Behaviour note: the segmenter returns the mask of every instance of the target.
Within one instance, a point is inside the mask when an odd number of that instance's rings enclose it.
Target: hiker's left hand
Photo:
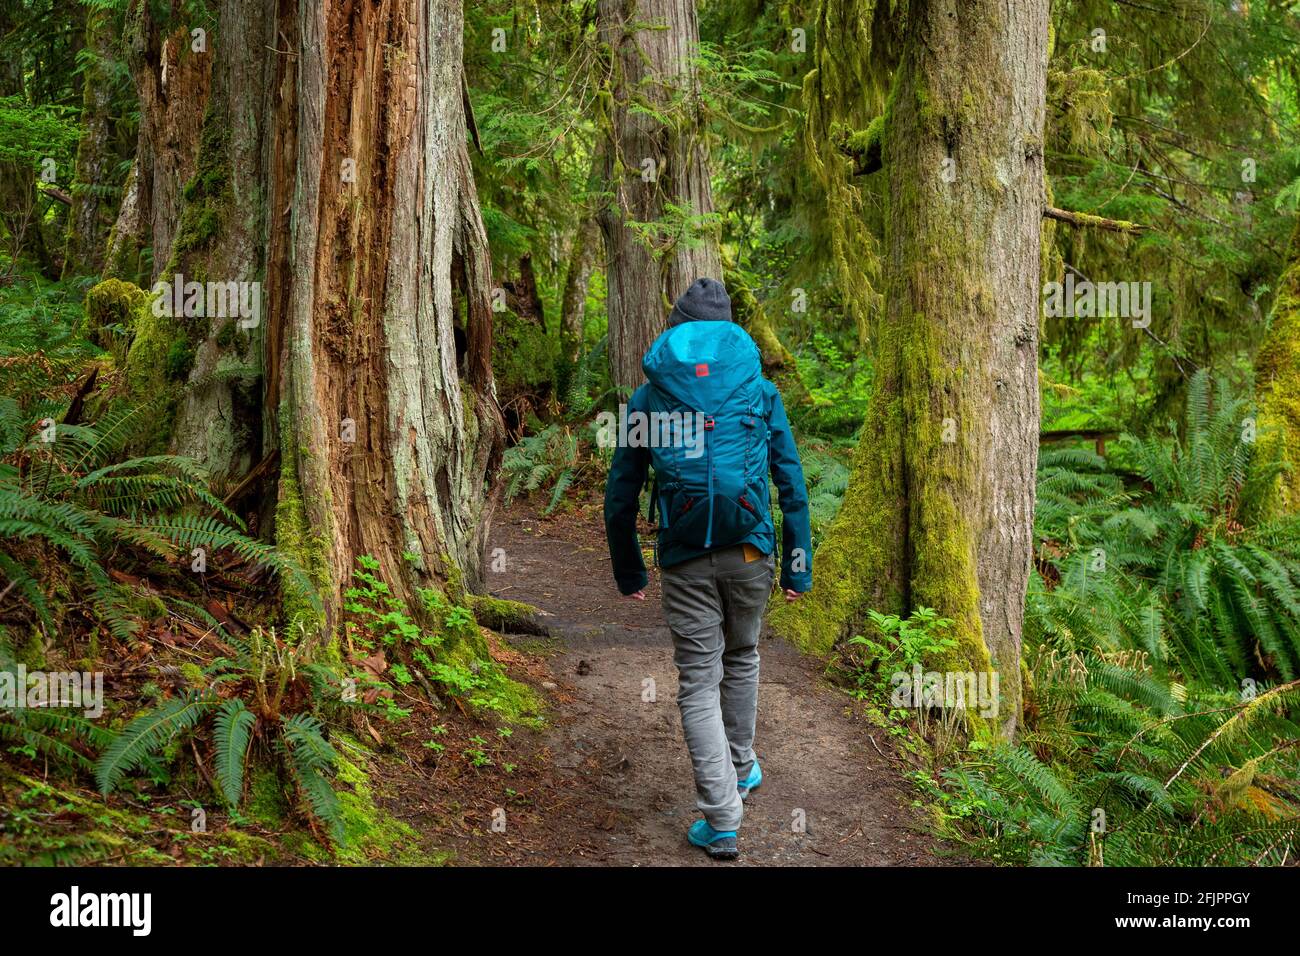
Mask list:
[[[800,598],[803,592],[798,592],[786,587],[784,590],[785,598],[787,603],[792,603]]]

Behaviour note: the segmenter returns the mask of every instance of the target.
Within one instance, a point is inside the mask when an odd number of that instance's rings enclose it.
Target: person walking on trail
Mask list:
[[[672,308],[667,328],[649,348],[642,363],[647,380],[626,403],[606,487],[604,514],[614,576],[622,595],[643,601],[648,578],[636,530],[640,492],[653,466],[648,518],[659,517],[655,555],[661,571],[663,612],[672,634],[679,679],[678,700],[702,817],[689,828],[688,840],[716,859],[735,859],[745,800],[764,780],[754,749],[759,666],[758,639],[775,572],[775,528],[770,512],[769,473],[776,484],[783,518],[780,584],[789,602],[812,587],[810,518],[804,475],[779,391],[762,376],[759,349],[747,333],[732,321],[730,301],[722,282],[703,277],[692,284]]]

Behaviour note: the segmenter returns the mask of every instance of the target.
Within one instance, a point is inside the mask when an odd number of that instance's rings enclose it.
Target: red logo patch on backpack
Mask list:
[[[709,368],[707,364],[702,363],[696,365],[695,368],[696,377],[705,377],[709,376]]]

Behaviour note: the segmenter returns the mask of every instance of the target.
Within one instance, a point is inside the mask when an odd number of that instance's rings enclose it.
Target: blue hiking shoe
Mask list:
[[[688,831],[687,838],[690,843],[703,849],[711,858],[721,860],[733,860],[738,857],[737,836],[736,831],[717,831],[704,819],[695,822]]]
[[[763,780],[763,775],[757,759],[755,759],[752,766],[750,773],[746,779],[738,782],[738,791],[742,801],[746,799],[750,792],[758,788],[761,784]]]

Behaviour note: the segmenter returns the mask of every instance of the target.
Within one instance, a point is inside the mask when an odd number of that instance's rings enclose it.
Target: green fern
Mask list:
[[[135,408],[115,409],[94,425],[48,425],[41,430],[16,399],[6,396],[0,403],[0,568],[26,606],[34,622],[51,632],[55,627],[43,583],[49,580],[48,561],[62,555],[73,578],[87,590],[98,613],[117,637],[128,638],[136,628],[125,598],[107,574],[105,556],[123,544],[171,562],[184,549],[230,550],[246,561],[274,569],[286,586],[309,601],[318,602],[317,592],[299,566],[274,549],[247,536],[238,518],[207,488],[207,474],[196,462],[168,454],[119,461],[123,450],[150,420]]]
[[[317,719],[307,714],[297,714],[283,722],[281,745],[294,779],[306,797],[315,815],[330,825],[336,839],[342,835],[342,820],[339,800],[325,775],[337,764],[337,753],[324,736],[323,727]]]
[[[339,686],[339,677],[318,659],[324,640],[320,634],[304,634],[292,645],[273,632],[256,630],[245,639],[229,636],[237,659],[218,658],[207,666],[208,690],[168,700],[137,716],[107,744],[95,769],[101,791],[107,795],[132,771],[159,757],[170,742],[183,733],[199,733],[209,721],[216,771],[214,784],[221,797],[233,808],[241,804],[253,732],[268,736],[314,813],[338,834],[339,804],[329,781],[337,763],[338,755],[326,739],[322,723],[309,712],[283,713],[290,703],[305,700],[312,706],[322,703],[327,690]]]
[[[111,742],[113,735],[75,711],[61,708],[31,708],[16,706],[0,708],[0,739],[10,743],[12,747],[29,752],[77,769],[90,770],[92,763],[86,752],[101,750]],[[18,664],[11,647],[0,629],[0,672],[7,673],[16,688]]]
[[[105,796],[111,792],[130,771],[137,768],[160,751],[176,736],[192,729],[217,705],[214,698],[196,693],[190,693],[166,701],[154,710],[139,715],[118,735],[100,757],[94,773],[100,790]]]
[[[568,377],[561,399],[570,420],[584,419],[591,415],[608,393],[600,393],[602,378],[607,386],[607,336],[603,336],[595,346],[581,355]]]
[[[1037,527],[1040,572],[1050,572],[1060,583],[1033,587],[1028,606],[1031,622],[1044,638],[1078,647],[1142,647],[1160,661],[1171,654],[1198,679],[1231,688],[1245,675],[1292,680],[1300,671],[1300,521],[1293,518],[1260,520],[1261,477],[1276,473],[1277,461],[1260,461],[1243,425],[1251,416],[1249,401],[1234,396],[1224,382],[1213,388],[1203,370],[1190,383],[1182,428],[1171,426],[1173,438],[1123,439],[1122,448],[1151,487],[1149,491],[1128,491],[1099,456],[1076,450],[1046,450],[1040,461]]]
[[[237,806],[241,800],[248,748],[256,718],[254,714],[246,708],[243,701],[236,697],[223,702],[215,719],[213,738],[215,747],[217,779],[223,794],[230,805]]]
[[[1300,757],[1291,743],[1300,737],[1300,644],[1300,521],[1265,519],[1257,506],[1261,476],[1275,474],[1276,462],[1261,460],[1243,425],[1250,415],[1250,404],[1201,371],[1189,383],[1186,413],[1167,438],[1123,439],[1114,454],[1144,479],[1139,487],[1091,451],[1047,447],[1040,454],[1035,563],[1026,600],[1024,657],[1032,675],[1032,704],[1018,747],[1003,746],[972,757],[946,775],[949,800],[974,808],[965,831],[1004,861],[1045,865],[1251,864],[1286,859],[1300,847]],[[1243,681],[1253,680],[1257,695],[1243,700]]]
[[[504,454],[502,468],[507,504],[522,495],[532,494],[549,485],[550,493],[542,513],[550,514],[594,463],[608,463],[596,452],[595,425],[591,425],[591,434],[585,439],[569,425],[551,424],[535,434],[527,436]]]

